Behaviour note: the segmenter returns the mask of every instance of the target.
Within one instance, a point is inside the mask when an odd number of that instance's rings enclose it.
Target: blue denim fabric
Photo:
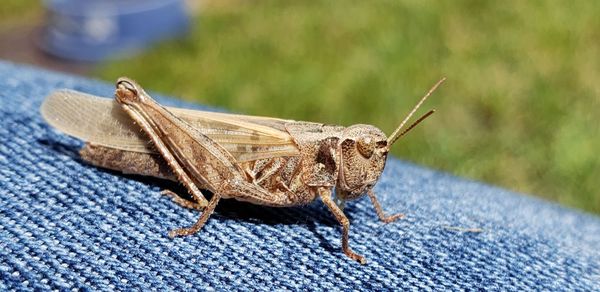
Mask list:
[[[51,129],[41,118],[38,109],[44,97],[54,89],[69,88],[104,96],[112,96],[114,85],[0,61],[0,290],[25,288],[155,289],[210,289],[247,288],[260,290],[285,289],[377,290],[390,288],[439,289],[600,290],[600,218],[532,197],[456,177],[391,158],[375,191],[387,213],[404,212],[408,217],[395,223],[385,224],[379,221],[367,197],[348,203],[345,212],[351,220],[350,246],[369,260],[364,267],[341,253],[339,225],[321,202],[294,208],[268,208],[225,199],[198,235],[172,239],[167,236],[168,230],[192,224],[198,218],[199,212],[182,208],[158,192],[164,188],[174,188],[174,184],[95,168],[83,162],[77,155],[82,142]],[[450,227],[476,227],[484,229],[481,233],[462,232]],[[160,97],[159,101],[172,105],[184,105],[176,100]]]

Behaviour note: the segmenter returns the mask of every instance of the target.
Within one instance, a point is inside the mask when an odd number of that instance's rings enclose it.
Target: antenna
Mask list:
[[[405,134],[409,131],[415,126],[434,112],[434,110],[429,111],[429,112],[421,117],[406,130],[402,132],[399,132],[402,128],[410,118],[416,111],[433,92],[447,79],[444,77],[437,82],[421,99],[411,111],[404,119],[396,129],[390,136],[388,139],[388,146],[390,146],[399,138]]]
[[[433,109],[431,110],[422,116],[418,119],[406,129],[396,136],[396,137],[397,138],[390,142],[393,143],[399,138],[403,136],[411,130],[417,125],[432,114],[435,113],[435,109]],[[392,144],[387,144],[390,145]]]

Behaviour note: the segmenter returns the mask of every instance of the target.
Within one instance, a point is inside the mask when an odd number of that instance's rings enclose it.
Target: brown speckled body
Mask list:
[[[113,170],[120,171],[126,174],[133,174],[149,176],[176,181],[178,180],[160,155],[156,154],[134,152],[132,151],[125,151],[107,147],[86,143],[84,147],[79,152],[82,159],[96,166]]]
[[[345,128],[314,123],[298,123],[294,122],[284,126],[293,137],[296,144],[300,151],[300,155],[268,158],[239,162],[238,164],[244,172],[246,180],[272,194],[274,198],[281,198],[267,202],[257,201],[252,197],[247,197],[236,195],[223,195],[223,198],[232,198],[248,202],[278,207],[284,207],[295,206],[309,203],[319,196],[318,190],[324,188],[332,189],[337,183],[340,155],[339,141]],[[87,143],[80,151],[81,158],[96,166],[119,171],[128,174],[135,174],[177,181],[177,177],[162,157],[158,154],[127,151]],[[198,188],[215,191],[210,185],[200,182]]]

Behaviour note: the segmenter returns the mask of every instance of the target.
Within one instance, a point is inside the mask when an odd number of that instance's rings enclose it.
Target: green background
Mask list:
[[[361,123],[374,124],[389,135],[417,101],[437,80],[446,75],[448,79],[419,112],[436,107],[437,113],[397,143],[392,153],[402,159],[523,192],[537,195],[600,214],[600,160],[597,153],[600,148],[600,83],[600,1],[410,1],[203,1],[188,38],[160,44],[133,58],[101,64],[92,74],[112,83],[119,75],[132,77],[148,88],[204,104],[223,107],[235,112],[346,125]]]

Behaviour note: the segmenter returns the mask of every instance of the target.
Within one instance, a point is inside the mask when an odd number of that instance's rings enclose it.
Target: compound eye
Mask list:
[[[360,154],[367,159],[371,157],[374,151],[375,145],[374,140],[369,137],[360,137],[357,142],[357,149]]]

